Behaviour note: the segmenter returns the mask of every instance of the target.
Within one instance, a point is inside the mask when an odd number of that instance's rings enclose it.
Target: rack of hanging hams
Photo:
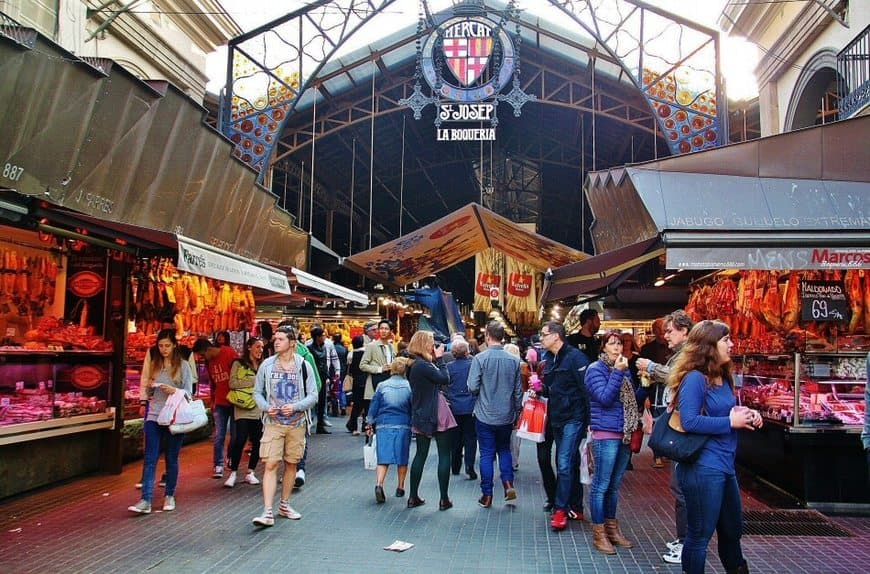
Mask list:
[[[55,255],[26,253],[11,246],[0,246],[0,314],[4,320],[17,326],[19,334],[32,328],[34,322],[46,313],[47,308],[54,306],[59,268]],[[0,338],[4,337],[6,333],[0,333]]]
[[[138,261],[131,278],[132,300],[137,331],[146,335],[156,334],[160,329],[162,323],[173,323],[180,338],[183,334],[204,335],[220,330],[251,331],[255,323],[255,302],[253,292],[251,288],[179,271],[169,258],[153,258]]]
[[[795,271],[778,271],[748,270],[730,274],[717,275],[713,283],[694,286],[685,311],[696,321],[707,319],[717,319],[729,324],[736,347],[735,353],[778,353],[790,350],[822,352],[867,350],[870,346],[870,271],[861,270]],[[801,322],[800,280],[843,281],[851,312],[848,322]]]

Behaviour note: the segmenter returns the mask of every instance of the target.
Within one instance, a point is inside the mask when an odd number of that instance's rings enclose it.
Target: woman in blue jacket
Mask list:
[[[709,435],[697,459],[691,463],[677,463],[675,471],[686,501],[687,529],[682,552],[682,570],[687,574],[704,573],[707,547],[714,531],[718,537],[718,555],[728,574],[749,573],[740,544],[742,530],[742,509],[740,493],[735,471],[735,459],[737,440],[736,428],[752,429],[761,427],[762,419],[758,412],[745,407],[737,407],[733,389],[730,354],[733,345],[728,326],[721,322],[706,320],[694,325],[680,355],[673,366],[667,382],[674,395],[673,404],[679,412],[682,425],[687,432]]]
[[[610,330],[603,336],[603,350],[598,360],[588,367],[585,379],[590,401],[590,427],[592,431],[595,467],[589,501],[592,518],[593,547],[606,554],[616,554],[614,545],[630,549],[634,545],[622,534],[616,515],[620,486],[630,458],[630,436],[640,423],[639,407],[646,397],[646,391],[642,386],[636,389],[630,372],[628,359],[622,355],[623,347],[620,330]]]
[[[366,432],[369,437],[376,431],[377,437],[377,462],[375,496],[377,503],[384,503],[386,499],[383,487],[384,481],[390,464],[397,464],[398,484],[395,497],[403,497],[405,493],[404,487],[408,466],[411,437],[411,387],[405,376],[408,359],[399,356],[390,365],[390,378],[379,383],[369,407]]]

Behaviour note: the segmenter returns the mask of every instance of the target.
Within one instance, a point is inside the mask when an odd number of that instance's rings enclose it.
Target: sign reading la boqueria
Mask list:
[[[415,119],[420,119],[422,109],[433,103],[436,108],[435,122],[438,141],[491,141],[496,139],[498,101],[505,101],[513,107],[515,116],[520,116],[522,104],[535,98],[523,92],[519,84],[517,63],[519,56],[518,50],[505,27],[509,20],[517,18],[514,0],[510,0],[499,21],[490,18],[482,5],[460,4],[454,9],[454,16],[442,21],[423,42],[418,44],[417,61],[417,79],[412,96],[399,101],[413,110]],[[431,95],[425,95],[420,80],[421,76],[432,90]],[[443,122],[468,122],[462,126],[441,127]],[[503,95],[502,90],[509,86],[513,87],[509,93]]]

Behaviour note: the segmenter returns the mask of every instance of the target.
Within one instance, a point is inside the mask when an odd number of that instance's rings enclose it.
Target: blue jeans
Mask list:
[[[577,481],[576,473],[579,456],[579,444],[586,432],[586,425],[578,421],[567,422],[564,426],[553,426],[552,431],[556,449],[556,472],[557,476],[554,509],[570,510],[570,504],[573,500],[573,486]]]
[[[698,574],[704,572],[708,544],[715,530],[718,538],[718,554],[723,567],[728,571],[736,569],[745,563],[740,542],[742,531],[742,507],[740,493],[736,475],[696,464],[678,463],[676,467],[677,477],[685,499],[687,515],[687,530],[682,553],[682,570],[688,574]]]
[[[168,427],[159,425],[156,421],[147,421],[144,423],[145,447],[142,487],[142,499],[151,502],[153,495],[157,462],[159,456],[161,441],[166,439],[165,457],[166,477],[165,495],[174,496],[178,480],[179,464],[179,454],[183,442],[184,434],[171,434]]]
[[[593,453],[595,469],[591,486],[589,503],[593,524],[603,524],[606,519],[615,519],[620,487],[625,472],[631,455],[630,448],[619,439],[598,439],[593,441]]]
[[[234,406],[213,405],[213,414],[215,427],[213,455],[214,466],[224,466],[224,453],[226,448],[225,443],[228,425],[230,430],[230,445],[234,437],[234,425],[233,420]]]
[[[494,461],[497,453],[499,462],[500,477],[502,481],[514,481],[512,457],[510,446],[512,424],[500,425],[490,425],[475,419],[480,455],[480,467],[481,487],[482,495],[493,495]]]

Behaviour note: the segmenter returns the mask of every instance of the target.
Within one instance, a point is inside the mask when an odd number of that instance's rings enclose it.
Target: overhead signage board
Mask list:
[[[257,263],[246,261],[232,254],[182,236],[177,236],[178,246],[178,269],[184,271],[222,281],[256,287],[277,293],[290,294],[291,289],[285,272]]]
[[[417,46],[417,80],[412,94],[398,102],[413,110],[415,119],[420,119],[424,108],[432,103],[435,108],[436,141],[494,141],[496,136],[498,102],[503,101],[513,107],[514,116],[519,116],[523,105],[536,97],[523,91],[519,81],[519,50],[507,28],[508,23],[520,17],[517,9],[511,1],[501,15],[489,15],[482,6],[464,3],[456,5],[452,16],[439,23]],[[443,123],[465,122],[465,125],[442,126]],[[424,93],[423,80],[432,92]],[[421,19],[420,28],[428,24]]]
[[[843,269],[870,269],[870,247],[730,247],[668,247],[666,254],[666,265],[668,269],[706,270],[727,268],[765,270],[820,270]]]

